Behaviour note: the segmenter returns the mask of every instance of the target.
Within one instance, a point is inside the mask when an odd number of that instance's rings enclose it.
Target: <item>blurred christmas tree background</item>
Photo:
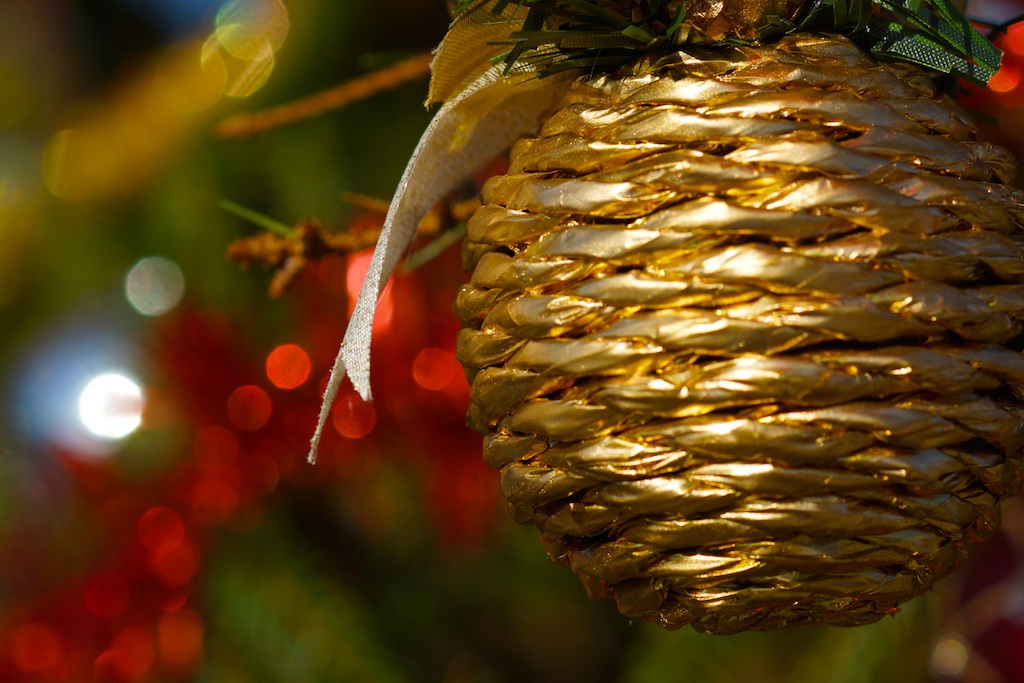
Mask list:
[[[262,230],[224,207],[239,205],[291,227],[312,218],[330,230],[372,231],[382,218],[371,202],[345,201],[343,192],[387,200],[430,114],[421,107],[427,80],[422,77],[345,108],[244,139],[223,139],[214,132],[225,117],[287,103],[432,49],[449,22],[443,0],[396,0],[390,3],[322,0],[5,0],[0,6],[0,576],[0,681],[248,682],[314,681],[665,681],[1004,682],[1024,680],[1024,511],[1017,502],[1005,506],[1004,531],[940,589],[873,627],[711,637],[626,622],[611,605],[589,602],[572,573],[548,564],[532,529],[515,527],[498,502],[497,475],[480,462],[480,437],[462,426],[469,391],[452,354],[458,324],[449,306],[463,277],[455,249],[393,282],[378,315],[374,350],[376,403],[364,404],[349,392],[339,400],[316,468],[303,462],[322,387],[370,255],[365,251],[314,260],[280,299],[267,297],[271,273],[241,269],[224,257],[229,243]],[[998,34],[1007,59],[988,92],[964,91],[964,103],[994,120],[984,134],[1024,151],[1024,28],[1023,23]],[[1018,0],[973,0],[967,14],[999,23],[1024,11]]]

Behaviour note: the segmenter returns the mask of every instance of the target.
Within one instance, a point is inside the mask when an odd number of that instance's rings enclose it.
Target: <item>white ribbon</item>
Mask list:
[[[518,138],[537,131],[541,116],[553,104],[567,77],[537,78],[533,75],[504,77],[499,66],[494,66],[441,108],[421,138],[406,168],[389,209],[365,279],[328,382],[309,454],[309,462],[315,463],[318,445],[342,381],[347,375],[363,400],[371,401],[370,380],[370,350],[373,321],[380,295],[398,263],[413,241],[420,220],[434,205]]]

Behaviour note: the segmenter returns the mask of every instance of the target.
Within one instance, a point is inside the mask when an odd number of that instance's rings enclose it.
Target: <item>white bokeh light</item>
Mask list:
[[[115,373],[105,373],[92,378],[79,395],[79,417],[84,427],[93,435],[107,439],[118,439],[123,438],[137,429],[141,423],[143,404],[142,390],[138,383],[123,374]]]
[[[185,289],[185,282],[182,272],[176,263],[163,257],[149,257],[138,261],[128,272],[125,283],[125,294],[130,303],[139,313],[149,316],[160,316],[175,308],[182,299]]]
[[[961,639],[949,637],[940,641],[934,646],[931,655],[931,664],[934,671],[944,677],[957,677],[965,671],[969,656],[969,650]]]

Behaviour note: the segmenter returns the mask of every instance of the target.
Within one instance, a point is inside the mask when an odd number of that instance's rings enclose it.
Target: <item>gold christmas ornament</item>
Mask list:
[[[874,622],[958,567],[973,544],[998,528],[1000,499],[1020,491],[1024,425],[1024,193],[1010,187],[1016,164],[1008,151],[976,140],[973,123],[917,66],[879,61],[845,36],[797,31],[797,18],[834,9],[838,2],[691,3],[693,22],[665,25],[683,3],[663,2],[633,28],[655,37],[609,72],[572,72],[563,61],[588,54],[544,51],[544,33],[580,20],[574,9],[530,23],[529,7],[560,5],[538,0],[523,7],[498,2],[503,19],[523,25],[508,44],[527,44],[527,75],[462,64],[439,92],[450,146],[493,129],[493,113],[509,102],[515,129],[545,110],[540,131],[513,144],[509,172],[486,183],[482,206],[469,222],[464,260],[472,275],[455,304],[464,325],[457,352],[473,388],[469,425],[486,433],[484,460],[502,472],[502,490],[517,521],[536,525],[549,558],[576,571],[592,597],[613,599],[624,616],[722,634],[812,624],[858,625]],[[361,393],[368,395],[365,321],[350,328],[331,386],[348,370]],[[400,235],[426,190],[413,190],[417,164],[437,140],[427,133],[389,217]],[[382,236],[379,273],[368,278],[369,311],[394,259],[394,245]],[[438,61],[473,43],[456,22]],[[874,26],[874,53],[880,44],[877,14],[852,16],[856,25]],[[970,77],[986,69],[973,59],[945,70]],[[532,89],[533,109],[509,93]],[[601,11],[642,4],[617,1]],[[472,89],[499,94],[488,102]]]
[[[823,623],[854,625],[876,621],[962,563],[969,543],[988,537],[998,524],[998,500],[1021,487],[1020,451],[1024,443],[1024,356],[1010,346],[1021,332],[1024,307],[1021,192],[1006,187],[1015,166],[1007,151],[973,140],[973,125],[914,67],[880,65],[844,38],[794,35],[772,46],[646,58],[618,75],[579,79],[537,136],[513,147],[510,172],[484,187],[484,205],[470,221],[466,254],[473,276],[455,305],[465,324],[457,351],[472,384],[471,425],[488,432],[484,458],[502,471],[502,488],[517,521],[537,525],[552,560],[572,566],[594,597],[613,598],[626,616],[717,633]]]

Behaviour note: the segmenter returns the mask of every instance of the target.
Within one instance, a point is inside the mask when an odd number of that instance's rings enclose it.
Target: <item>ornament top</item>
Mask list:
[[[636,59],[638,53],[669,52],[690,45],[769,44],[797,31],[847,35],[876,58],[907,62],[984,85],[998,69],[1002,53],[975,29],[951,0],[460,0],[449,35],[439,49],[435,77],[446,81],[445,63],[458,63],[457,72],[465,72],[469,63],[481,68],[503,62],[507,74],[519,68],[545,76],[561,71],[579,69],[613,69]],[[430,101],[445,101],[444,87],[432,88]]]
[[[691,0],[687,2],[667,3],[686,6],[687,21],[713,41],[721,41],[732,38],[751,41],[759,39],[766,30],[788,24],[793,24],[809,4],[808,0]]]

